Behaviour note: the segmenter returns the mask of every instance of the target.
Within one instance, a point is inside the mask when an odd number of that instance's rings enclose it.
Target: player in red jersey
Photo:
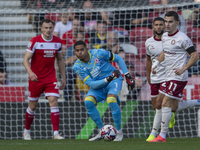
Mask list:
[[[55,58],[57,58],[57,63],[63,79],[61,83],[60,90],[61,90],[65,87],[66,83],[65,71],[63,58],[61,52],[61,40],[59,37],[53,36],[53,22],[48,19],[44,19],[41,23],[41,28],[42,34],[31,39],[29,43],[24,57],[23,64],[27,71],[29,75],[29,95],[28,93],[29,106],[26,111],[25,121],[24,140],[31,140],[30,133],[30,128],[33,121],[35,112],[40,95],[44,92],[45,96],[49,101],[49,103],[51,110],[51,119],[53,127],[54,133],[54,139],[65,139],[59,135],[59,111],[58,104],[59,92],[59,88],[56,77],[56,72],[54,64],[55,64]],[[31,63],[29,66],[29,61],[31,58]]]

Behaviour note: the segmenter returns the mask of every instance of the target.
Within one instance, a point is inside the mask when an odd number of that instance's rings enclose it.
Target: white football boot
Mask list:
[[[55,136],[54,134],[54,139],[59,140],[66,139],[60,135],[62,134],[56,134]]]
[[[23,137],[24,140],[32,140],[30,136],[30,132],[24,130]]]
[[[123,135],[122,131],[118,131],[116,137],[113,141],[122,141],[123,139]]]
[[[94,137],[88,140],[91,141],[97,141],[101,139],[102,139],[101,134],[100,130],[99,133]]]

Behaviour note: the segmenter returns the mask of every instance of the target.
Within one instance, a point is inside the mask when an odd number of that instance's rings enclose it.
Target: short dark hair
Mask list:
[[[42,27],[43,23],[52,23],[54,26],[54,22],[52,20],[48,19],[44,19],[41,21],[41,25]]]
[[[165,22],[165,21],[162,17],[158,17],[153,20],[153,25],[155,21],[163,21],[164,24]]]
[[[178,16],[177,12],[173,11],[169,11],[165,14],[165,18],[166,16],[169,17],[173,16],[176,21],[179,21],[179,14]]]
[[[74,45],[74,50],[75,48],[75,47],[79,45],[84,45],[82,46],[86,47],[86,43],[83,41],[77,41]]]

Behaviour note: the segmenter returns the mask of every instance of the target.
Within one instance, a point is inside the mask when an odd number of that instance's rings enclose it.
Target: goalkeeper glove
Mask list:
[[[109,76],[105,78],[105,82],[108,83],[106,82],[111,82],[111,81],[120,77],[120,71],[118,70],[114,70],[112,74]]]
[[[125,74],[126,81],[128,85],[128,89],[131,90],[133,90],[135,86],[135,80],[131,77],[132,76],[128,73]]]

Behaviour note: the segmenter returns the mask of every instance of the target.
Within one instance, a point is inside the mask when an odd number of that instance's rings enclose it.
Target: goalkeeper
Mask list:
[[[121,111],[119,105],[120,101],[119,96],[121,90],[122,84],[123,79],[119,71],[112,66],[110,62],[117,62],[122,70],[125,76],[128,86],[129,90],[132,90],[134,87],[135,81],[130,75],[123,59],[118,55],[106,50],[102,49],[94,49],[90,51],[87,50],[85,42],[81,41],[77,41],[74,46],[74,50],[75,54],[78,59],[75,63],[73,67],[74,71],[84,83],[90,87],[90,88],[84,101],[88,113],[91,118],[96,124],[99,130],[104,126],[98,111],[95,106],[97,102],[102,102],[106,101],[111,109],[113,118],[117,131],[117,135],[114,141],[122,141],[123,135],[121,128]],[[88,140],[90,141],[96,141],[101,139],[100,131],[95,137]]]

